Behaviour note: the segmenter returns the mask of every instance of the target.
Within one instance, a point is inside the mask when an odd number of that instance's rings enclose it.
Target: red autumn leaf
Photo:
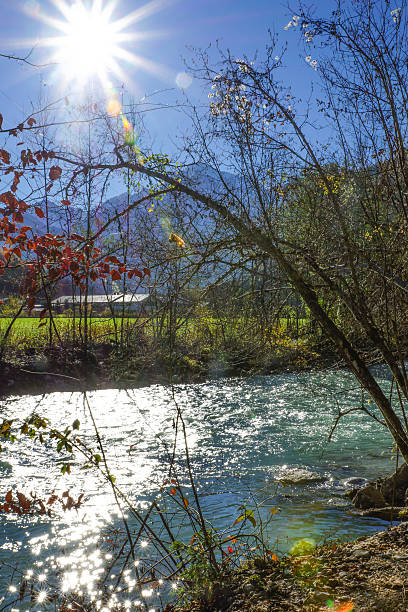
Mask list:
[[[116,270],[112,270],[111,273],[112,280],[120,280],[121,278],[121,274]]]
[[[3,119],[3,117],[1,113],[0,115],[0,129],[2,129]]]
[[[40,218],[44,218],[44,213],[41,208],[37,207],[38,206],[34,206],[36,215]]]
[[[21,492],[17,491],[17,497],[20,505],[24,511],[27,511],[30,507],[31,503]]]
[[[234,552],[232,547],[230,546],[229,545],[227,549],[229,553],[233,553]]]
[[[52,166],[50,169],[49,173],[49,177],[51,181],[57,180],[61,176],[62,172],[61,168],[58,166]]]
[[[68,200],[62,200],[61,203],[66,206],[70,206],[71,202]]]
[[[173,489],[170,489],[170,493],[173,495],[176,495],[177,491],[175,488],[171,488]]]
[[[109,261],[116,264],[120,264],[120,262],[116,256],[109,256],[105,258],[105,261],[109,262]]]
[[[71,239],[80,241],[84,241],[85,239],[81,236],[75,233],[72,233],[70,237]]]
[[[15,222],[22,223],[23,223],[24,220],[22,214],[20,212],[16,212],[18,213],[15,213],[14,218]]]
[[[0,149],[0,159],[6,164],[10,164],[10,154],[5,150],[4,149]]]
[[[53,186],[53,183],[51,183],[47,185],[46,190],[47,192],[50,191]]]
[[[12,490],[9,490],[6,495],[5,498],[5,500],[7,504],[11,504],[12,502]]]
[[[35,118],[32,117],[28,119],[27,122],[30,127],[32,127],[36,122]]]
[[[151,277],[151,273],[149,268],[143,268],[143,270],[144,274],[150,278]]]

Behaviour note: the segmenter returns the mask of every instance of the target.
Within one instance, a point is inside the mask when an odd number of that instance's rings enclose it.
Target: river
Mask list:
[[[87,394],[106,453],[106,460],[118,486],[142,513],[156,494],[168,475],[168,453],[172,451],[178,405],[185,420],[191,463],[203,512],[216,528],[229,529],[242,512],[241,505],[255,510],[255,503],[261,504],[261,511],[253,513],[259,529],[260,516],[265,521],[264,536],[273,550],[286,551],[303,538],[319,543],[329,537],[354,537],[386,527],[387,523],[376,519],[360,518],[348,513],[349,504],[344,495],[352,478],[370,479],[393,471],[392,441],[386,429],[360,411],[352,412],[340,420],[329,443],[328,436],[338,411],[360,406],[361,390],[353,377],[345,371],[337,371],[211,380],[205,383],[176,385],[174,389],[158,385],[132,390],[102,390]],[[11,568],[15,564],[28,579],[35,579],[41,602],[53,586],[58,585],[65,592],[72,590],[97,597],[97,583],[124,535],[110,486],[91,469],[83,470],[83,459],[78,454],[70,474],[61,475],[55,440],[42,445],[25,438],[22,442],[7,444],[0,456],[0,504],[10,489],[35,494],[46,499],[53,490],[59,494],[68,489],[74,498],[84,492],[84,503],[78,510],[56,511],[52,517],[18,517],[7,514],[0,515],[0,560],[9,564],[0,568],[0,591],[11,601],[21,582]],[[0,404],[1,416],[20,420],[34,412],[48,418],[54,427],[63,429],[77,419],[81,422],[78,436],[99,452],[93,424],[82,394],[65,392],[8,398]],[[186,497],[193,506],[193,498],[187,475],[183,439],[179,436],[176,464]],[[176,539],[189,541],[191,528],[180,524]],[[147,555],[152,543],[144,539],[137,554]],[[391,384],[379,368],[376,375],[386,389]],[[151,604],[154,611],[160,602],[152,595]],[[297,484],[287,482],[297,478],[302,482]],[[167,495],[171,483],[164,488]],[[23,609],[21,602],[14,608]]]

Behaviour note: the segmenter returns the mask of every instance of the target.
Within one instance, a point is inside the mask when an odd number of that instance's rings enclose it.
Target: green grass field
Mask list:
[[[39,318],[31,317],[23,317],[16,320],[13,325],[9,337],[10,341],[18,342],[24,344],[42,345],[49,336],[50,320],[46,317],[42,322]],[[114,337],[115,331],[115,321],[118,330],[120,330],[122,325],[126,328],[132,327],[136,324],[140,324],[141,320],[133,318],[123,319],[117,318],[116,321],[110,318],[93,317],[95,318],[88,318],[87,324],[90,335],[94,341],[108,341],[110,337]],[[54,321],[56,329],[63,339],[67,339],[73,335],[73,329],[75,325],[75,332],[79,333],[80,327],[84,325],[84,321],[80,322],[79,318],[74,320],[70,317],[55,317]],[[11,318],[0,318],[0,341],[11,321]],[[43,322],[47,324],[39,326]]]
[[[288,329],[288,320],[284,318],[280,319],[279,325],[271,328],[261,328],[259,320],[256,322],[239,318],[219,320],[211,316],[189,318],[181,324],[176,334],[179,339],[191,344],[195,343],[216,346],[224,342],[226,337],[252,337],[254,333],[259,338],[269,339],[274,342],[285,343],[290,339],[291,333]],[[145,335],[152,338],[157,335],[159,324],[159,319],[150,320],[142,317],[126,318],[91,317],[87,319],[87,334],[90,341],[96,344],[107,342],[115,339],[115,333],[120,336],[122,329],[125,334],[142,326]],[[50,319],[46,318],[42,320],[34,317],[21,317],[15,321],[7,339],[7,345],[13,347],[18,350],[30,347],[39,348],[47,346],[50,332]],[[68,343],[75,338],[79,339],[84,332],[84,321],[77,318],[57,316],[54,320],[55,326],[62,341]],[[11,318],[0,318],[0,343],[11,321]],[[161,328],[159,336],[163,337],[167,326],[166,320]],[[300,330],[305,327],[306,319],[298,320]],[[54,325],[51,325],[53,342],[57,341]],[[292,332],[296,329],[292,321]]]

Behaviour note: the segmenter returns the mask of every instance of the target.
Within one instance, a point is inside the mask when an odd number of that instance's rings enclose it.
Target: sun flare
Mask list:
[[[63,28],[64,32],[56,46],[55,60],[67,74],[68,78],[76,79],[80,81],[88,79],[96,75],[103,79],[114,67],[114,63],[120,52],[120,34],[116,31],[115,24],[110,21],[108,13],[94,4],[90,10],[78,3],[71,6],[67,17],[67,21]]]
[[[99,82],[107,89],[112,78],[117,78],[124,82],[129,83],[129,65],[150,72],[166,80],[170,74],[164,66],[134,52],[137,42],[151,38],[166,36],[166,32],[151,31],[133,26],[174,0],[152,0],[124,16],[114,19],[113,12],[120,8],[118,1],[92,0],[51,0],[59,13],[58,17],[52,15],[52,11],[45,10],[45,3],[34,11],[30,10],[30,15],[46,24],[50,35],[36,41],[35,46],[48,48],[52,51],[47,56],[46,61],[56,66],[55,74],[62,85],[73,83],[82,86],[90,82]],[[25,40],[25,47],[34,42]],[[132,52],[127,47],[132,43]]]

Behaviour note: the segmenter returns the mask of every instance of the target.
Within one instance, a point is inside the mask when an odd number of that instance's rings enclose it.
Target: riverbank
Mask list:
[[[165,612],[333,612],[405,612],[408,608],[408,521],[387,530],[347,543],[328,543],[300,556],[289,556],[279,559],[272,555],[248,562],[214,586],[212,600],[205,602],[193,602],[186,606],[166,606]]]
[[[28,358],[0,362],[0,396],[38,394],[60,391],[74,391],[131,388],[143,387],[153,384],[197,383],[224,377],[245,376],[260,374],[275,374],[285,372],[297,372],[336,366],[343,366],[333,354],[328,347],[314,347],[307,350],[303,347],[280,355],[265,355],[257,361],[249,362],[240,362],[224,354],[209,354],[204,357],[181,352],[165,357],[140,355],[136,357],[125,351],[116,351],[111,345],[102,345],[86,352],[79,348],[62,351],[55,347],[47,352],[36,352]]]

